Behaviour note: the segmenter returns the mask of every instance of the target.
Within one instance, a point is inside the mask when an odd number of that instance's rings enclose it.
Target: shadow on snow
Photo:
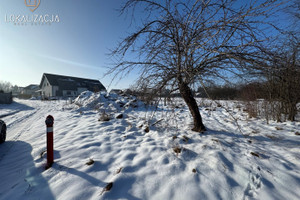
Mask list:
[[[55,199],[49,187],[47,180],[45,180],[42,174],[43,170],[35,166],[34,161],[31,155],[32,149],[31,145],[25,142],[21,141],[8,141],[0,145],[0,172],[1,180],[0,195],[0,199],[45,199],[50,200]]]

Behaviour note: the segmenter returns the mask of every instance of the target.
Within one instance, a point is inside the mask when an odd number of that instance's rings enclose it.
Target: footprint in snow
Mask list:
[[[258,173],[250,171],[249,174],[249,182],[244,192],[244,198],[242,199],[246,200],[250,198],[255,198],[257,194],[257,193],[262,186],[261,175]]]

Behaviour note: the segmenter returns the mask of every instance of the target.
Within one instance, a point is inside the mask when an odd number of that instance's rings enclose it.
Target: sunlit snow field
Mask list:
[[[7,141],[0,145],[0,199],[156,199],[176,199],[180,200],[205,199],[284,199],[295,200],[300,199],[300,136],[296,134],[300,129],[300,122],[290,122],[278,123],[270,120],[269,125],[265,120],[249,118],[247,113],[243,111],[241,102],[223,101],[214,102],[197,98],[204,123],[208,130],[203,134],[191,131],[192,119],[187,108],[182,100],[177,99],[171,104],[164,105],[163,100],[159,106],[146,106],[140,101],[131,96],[108,95],[85,92],[72,103],[65,100],[55,101],[21,100],[17,99],[10,105],[0,105],[0,114],[7,125]],[[45,117],[50,114],[54,116],[54,163],[51,169],[45,170],[46,158],[46,134]],[[108,118],[104,122],[103,117]]]

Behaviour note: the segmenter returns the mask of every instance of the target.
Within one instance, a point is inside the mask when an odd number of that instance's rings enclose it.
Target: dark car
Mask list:
[[[6,138],[6,132],[7,128],[5,122],[1,120],[0,121],[0,143],[1,143],[5,142]]]

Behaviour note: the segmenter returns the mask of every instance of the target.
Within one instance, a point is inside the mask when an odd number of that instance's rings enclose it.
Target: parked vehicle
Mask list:
[[[1,143],[5,142],[6,138],[6,132],[7,128],[5,122],[1,120],[0,121],[0,143]]]

